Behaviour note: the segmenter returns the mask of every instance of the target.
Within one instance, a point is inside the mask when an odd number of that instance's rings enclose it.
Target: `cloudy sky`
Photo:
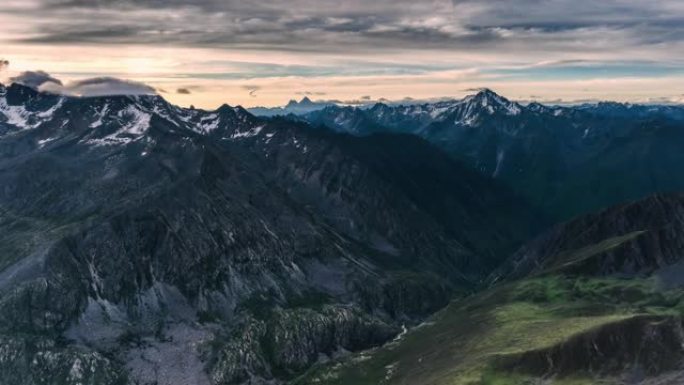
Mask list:
[[[475,88],[488,87],[517,100],[566,101],[605,99],[640,102],[659,101],[684,102],[684,0],[671,0],[305,0],[1,0],[0,11],[0,79],[14,77],[25,71],[44,71],[62,82],[61,88],[73,93],[97,83],[89,78],[113,77],[127,80],[126,84],[146,83],[175,103],[212,108],[224,103],[247,106],[284,104],[287,100],[308,95],[313,99],[358,100],[460,97]]]

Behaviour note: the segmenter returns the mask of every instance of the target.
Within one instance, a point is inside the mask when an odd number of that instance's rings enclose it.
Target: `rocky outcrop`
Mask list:
[[[62,346],[52,340],[36,337],[17,335],[11,337],[0,335],[0,384],[5,385],[123,385],[127,383],[127,377],[121,366],[100,354]]]
[[[684,255],[684,240],[681,236],[684,231],[684,195],[679,194],[658,195],[581,217],[555,227],[535,240],[525,245],[491,276],[491,280],[496,281],[501,279],[514,280],[555,267],[565,266],[564,270],[585,275],[648,275],[658,270],[675,264],[680,261]]]
[[[681,317],[637,316],[621,321],[610,323],[572,337],[562,343],[546,348],[500,358],[497,365],[501,370],[513,371],[543,377],[557,377],[585,375],[593,376],[614,377],[631,374],[633,381],[640,381],[647,377],[653,377],[668,371],[682,369],[684,362],[684,331]]]
[[[329,359],[346,352],[362,350],[384,343],[401,331],[395,326],[391,326],[352,307],[325,306],[318,310],[305,308],[278,310],[274,311],[264,320],[251,318],[226,341],[214,341],[213,345],[218,349],[207,353],[211,356],[210,371],[214,383],[224,385],[239,383],[251,380],[257,375],[262,382],[270,379],[285,380],[293,378],[321,359]]]
[[[434,274],[418,274],[411,272],[398,272],[382,282],[357,282],[353,291],[357,294],[357,302],[370,313],[376,313],[381,312],[396,320],[400,320],[410,324],[431,314],[448,304],[449,300],[458,293],[449,282]]]

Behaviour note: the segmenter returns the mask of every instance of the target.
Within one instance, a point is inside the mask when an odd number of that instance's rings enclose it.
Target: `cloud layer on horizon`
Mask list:
[[[58,79],[43,71],[25,71],[17,76],[9,78],[10,83],[17,83],[40,91],[69,96],[86,97],[115,96],[113,95],[150,95],[157,94],[157,91],[152,87],[140,82],[109,77],[101,77],[84,79],[65,83]]]
[[[10,83],[18,83],[35,89],[39,91],[75,97],[94,97],[124,95],[153,95],[162,93],[169,97],[175,95],[181,95],[185,96],[196,95],[190,89],[180,88],[171,93],[160,88],[155,88],[144,83],[130,80],[108,77],[89,78],[73,81],[63,82],[44,71],[24,71],[16,76],[9,78]],[[438,102],[457,99],[453,97],[430,97],[416,98],[409,96],[390,98],[381,97],[377,98],[367,95],[347,99],[327,99],[317,98],[312,101],[318,103],[356,106],[371,105],[376,103],[413,105]],[[550,105],[573,105],[598,102],[608,100],[600,97],[582,99],[562,98],[551,99],[540,95],[531,95],[523,97],[511,97],[507,90],[496,89],[504,96],[523,104],[534,102],[539,102]],[[666,105],[671,104],[684,105],[684,93],[668,97],[658,96],[636,100],[637,103]],[[244,85],[239,88],[248,92],[250,97],[256,97],[256,93],[264,88],[258,85]],[[325,96],[324,92],[302,91],[291,93],[302,97]],[[460,90],[461,95],[469,95],[481,91],[483,87],[474,87]],[[639,87],[639,79],[628,81],[637,83],[629,85]],[[198,86],[194,89],[202,91]]]
[[[318,0],[274,0],[263,2],[226,0],[7,0],[0,3],[0,41],[3,47],[2,56],[11,60],[14,69],[44,68],[60,78],[74,80],[105,75],[133,79],[172,91],[169,97],[187,104],[200,97],[199,105],[218,104],[224,101],[275,105],[304,90],[340,100],[352,100],[371,93],[377,99],[383,98],[459,96],[463,88],[486,86],[497,88],[528,87],[517,91],[517,96],[538,95],[552,87],[558,95],[543,94],[547,98],[577,99],[598,97],[636,100],[681,95],[684,80],[684,3],[680,0],[448,0],[411,1],[407,0],[346,1]],[[633,81],[628,89],[615,81],[648,79],[641,88]],[[576,84],[576,88],[560,87],[556,84]]]

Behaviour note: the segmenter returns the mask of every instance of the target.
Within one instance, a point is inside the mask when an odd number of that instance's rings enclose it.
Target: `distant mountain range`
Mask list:
[[[283,116],[292,114],[295,115],[301,115],[322,109],[329,106],[334,106],[334,103],[326,102],[314,102],[308,97],[304,97],[299,102],[295,100],[290,100],[286,106],[282,107],[275,107],[271,108],[265,107],[256,107],[247,109],[249,112],[257,116],[266,117]]]
[[[684,106],[649,106],[613,103],[609,102],[571,107],[545,106],[537,103],[522,105],[511,101],[487,89],[461,100],[409,106],[377,104],[370,108],[331,106],[291,119],[304,120],[315,126],[360,136],[376,133],[407,133],[421,137],[441,148],[455,159],[462,161],[486,175],[506,183],[517,192],[558,219],[565,219],[627,200],[639,198],[654,192],[681,191],[684,187],[684,174],[678,171],[684,156],[678,145],[684,141]]]

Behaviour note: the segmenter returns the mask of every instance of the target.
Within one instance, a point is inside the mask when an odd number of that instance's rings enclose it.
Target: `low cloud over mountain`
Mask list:
[[[41,91],[57,94],[84,97],[93,97],[115,95],[148,95],[157,94],[156,89],[143,83],[110,77],[101,77],[78,80],[65,83],[58,79],[43,71],[26,71],[14,77],[10,78],[10,82],[24,85],[35,89]]]

